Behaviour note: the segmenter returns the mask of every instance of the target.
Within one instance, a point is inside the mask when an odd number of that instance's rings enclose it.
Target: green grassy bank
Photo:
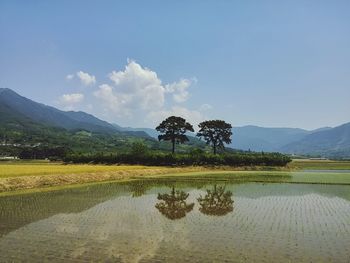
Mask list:
[[[219,167],[158,167],[131,165],[65,165],[61,163],[35,162],[4,162],[0,163],[0,195],[11,192],[34,190],[54,189],[76,185],[116,181],[122,181],[158,178],[162,180],[212,180],[246,182],[296,183],[327,184],[350,184],[350,172],[345,168],[350,167],[350,162],[341,162],[317,160],[317,161],[298,160],[291,163],[288,168],[274,167]]]

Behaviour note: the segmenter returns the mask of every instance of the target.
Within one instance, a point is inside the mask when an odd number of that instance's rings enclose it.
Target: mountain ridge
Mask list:
[[[99,132],[112,134],[115,133],[123,133],[111,124],[92,115],[81,111],[63,111],[58,109],[29,99],[22,96],[10,89],[1,88],[0,91],[0,102],[3,106],[3,114],[15,114],[20,118],[25,117],[35,122],[49,126],[61,128],[68,130],[85,130],[93,132]],[[144,132],[141,136],[148,137]],[[7,108],[5,113],[5,107]],[[18,116],[22,114],[22,117]]]
[[[336,156],[342,157],[343,156],[350,157],[350,122],[338,126],[331,129],[321,130],[310,134],[305,137],[299,141],[292,144],[288,144],[280,149],[284,152],[294,154],[302,154],[317,155],[325,157],[329,157]]]
[[[147,128],[141,128],[123,127],[117,124],[112,124],[87,113],[80,111],[63,111],[47,105],[33,101],[18,94],[14,90],[4,88],[0,88],[0,122],[4,129],[24,129],[29,128],[41,131],[53,127],[70,131],[81,130],[100,133],[126,135],[130,136],[157,140],[158,133],[155,129]],[[330,157],[334,156],[339,157],[350,157],[350,123],[346,123],[333,128],[329,127],[324,127],[313,130],[308,130],[297,128],[273,128],[250,125],[233,128],[233,134],[232,143],[228,146],[236,149],[245,150],[273,152]],[[191,140],[195,139],[192,135]]]

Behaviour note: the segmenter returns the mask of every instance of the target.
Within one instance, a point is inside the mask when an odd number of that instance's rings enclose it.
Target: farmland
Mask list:
[[[134,165],[100,165],[82,164],[67,165],[60,163],[56,163],[43,161],[29,162],[20,162],[4,162],[0,163],[0,192],[13,192],[18,190],[31,189],[39,189],[53,187],[62,187],[70,185],[77,185],[89,183],[94,183],[110,181],[131,180],[142,178],[188,178],[198,180],[207,180],[211,178],[229,181],[276,182],[301,183],[346,184],[350,184],[350,173],[346,168],[350,166],[350,162],[318,161],[294,161],[287,167],[213,167],[215,166],[208,167],[194,166],[171,168],[173,167],[158,167]]]

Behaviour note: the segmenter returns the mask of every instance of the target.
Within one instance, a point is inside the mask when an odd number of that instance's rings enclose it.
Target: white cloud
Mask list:
[[[93,94],[98,100],[94,106],[94,110],[99,107],[100,109],[100,116],[112,122],[125,122],[131,126],[144,126],[151,127],[158,123],[163,119],[171,115],[175,115],[183,117],[194,124],[203,121],[204,117],[202,111],[209,108],[209,106],[194,110],[178,105],[189,99],[191,85],[198,81],[194,78],[190,79],[182,78],[178,81],[168,84],[163,84],[156,72],[148,68],[144,67],[132,60],[128,60],[128,62],[124,69],[119,71],[112,71],[108,76],[112,83],[110,84],[101,84]]]
[[[84,100],[84,95],[80,93],[73,93],[71,94],[64,94],[59,98],[58,103],[60,105],[66,110],[71,110],[75,109],[75,106],[80,103]]]
[[[139,64],[134,61],[128,61],[124,71],[114,71],[109,74],[109,78],[114,82],[115,88],[115,94],[119,97],[128,97],[128,105],[134,108],[140,107],[145,110],[148,110],[162,107],[164,103],[164,99],[165,89],[162,85],[161,81],[158,77],[156,73],[147,68],[142,68]]]
[[[121,94],[115,95],[111,86],[107,84],[104,84],[100,85],[98,90],[94,92],[94,96],[98,98],[104,102],[103,106],[104,108],[103,110],[106,112],[110,111],[114,114],[119,117],[128,116],[130,116],[130,112],[128,109],[127,105],[130,101],[131,97],[126,94]]]
[[[79,93],[75,93],[71,94],[65,94],[61,96],[61,101],[67,103],[77,103],[81,102],[84,98],[84,95]]]
[[[147,121],[151,122],[154,126],[155,125],[159,123],[166,118],[170,116],[179,116],[186,119],[188,121],[192,124],[195,129],[199,123],[203,121],[205,117],[200,111],[196,110],[191,110],[185,107],[178,106],[174,106],[170,109],[166,110],[166,109],[158,111],[154,111],[150,112],[147,116]]]
[[[166,85],[165,87],[167,92],[174,93],[173,96],[174,101],[178,103],[186,102],[185,101],[189,99],[189,94],[188,89],[192,83],[191,80],[187,79],[182,79],[178,82],[175,82],[171,84]]]
[[[209,104],[203,104],[201,105],[199,110],[202,111],[208,111],[212,109],[213,107]]]
[[[74,77],[74,75],[72,74],[68,74],[66,77],[67,82],[68,81],[73,79]]]
[[[144,68],[134,61],[128,61],[128,63],[123,71],[114,71],[109,74],[109,78],[113,82],[113,86],[106,84],[100,85],[98,90],[94,92],[94,96],[103,101],[104,110],[110,110],[119,117],[131,117],[134,115],[139,115],[154,110],[162,109],[164,105],[166,89],[165,88],[155,72],[147,68]]]
[[[92,85],[96,83],[96,79],[95,76],[89,74],[82,71],[80,71],[76,73],[77,76],[80,80],[83,85],[87,86]]]

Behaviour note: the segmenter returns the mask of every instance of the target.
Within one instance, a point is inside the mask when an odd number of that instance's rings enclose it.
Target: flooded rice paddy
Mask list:
[[[193,181],[173,182],[157,181],[138,181],[127,183],[108,183],[49,192],[0,197],[0,262],[95,262],[275,262],[350,262],[350,185],[287,184],[271,183],[233,183],[216,181],[200,182]]]

